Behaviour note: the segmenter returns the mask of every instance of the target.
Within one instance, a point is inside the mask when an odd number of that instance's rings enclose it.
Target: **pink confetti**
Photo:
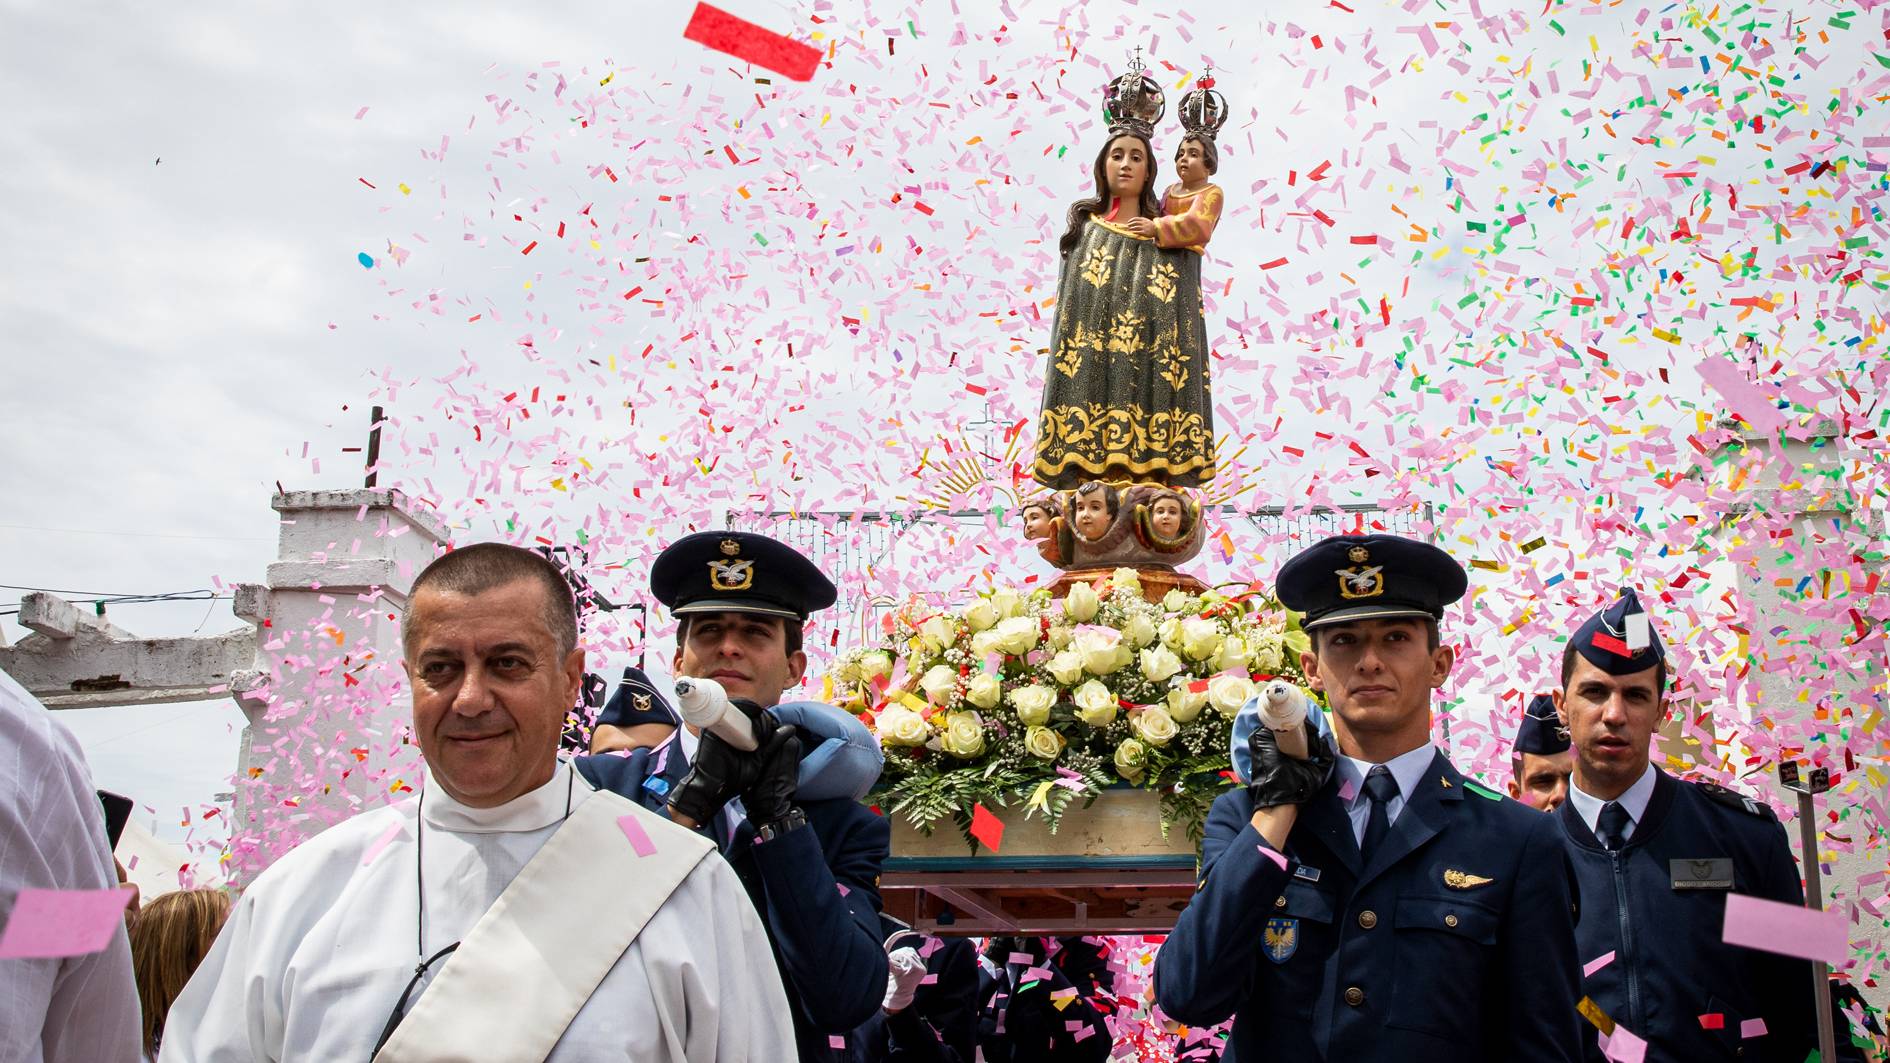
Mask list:
[[[656,853],[656,846],[635,814],[618,817],[619,825],[638,857],[647,857]]]
[[[0,959],[58,958],[87,955],[104,949],[123,922],[123,913],[132,896],[131,888],[120,888],[77,890],[25,889],[19,892],[4,931],[0,931]]]

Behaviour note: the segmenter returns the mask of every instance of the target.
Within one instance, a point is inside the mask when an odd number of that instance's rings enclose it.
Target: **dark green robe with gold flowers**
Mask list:
[[[1168,249],[1092,216],[1060,271],[1057,312],[1045,382],[1033,478],[1049,487],[1068,490],[1090,480],[1127,480],[1200,487],[1214,476],[1212,410],[1198,252]]]

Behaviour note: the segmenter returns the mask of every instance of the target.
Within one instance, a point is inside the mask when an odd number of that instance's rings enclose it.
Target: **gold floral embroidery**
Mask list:
[[[1148,293],[1165,304],[1172,302],[1176,291],[1178,272],[1172,264],[1160,262],[1151,273],[1150,281],[1146,287]]]
[[[1080,276],[1093,287],[1100,288],[1109,280],[1114,257],[1113,252],[1102,246],[1096,246],[1091,248],[1081,267]]]
[[[1206,420],[1200,413],[1183,410],[1145,411],[1138,403],[1113,407],[1095,403],[1059,406],[1043,410],[1035,472],[1041,478],[1074,466],[1092,474],[1126,471],[1137,474],[1159,471],[1175,476],[1210,478],[1213,473],[1212,442]]]
[[[1114,353],[1130,354],[1132,358],[1144,345],[1142,335],[1147,319],[1145,315],[1137,313],[1132,309],[1125,309],[1117,312],[1112,320],[1104,349]]]

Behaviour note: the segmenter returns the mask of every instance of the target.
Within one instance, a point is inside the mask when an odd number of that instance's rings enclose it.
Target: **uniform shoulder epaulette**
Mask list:
[[[1777,821],[1777,815],[1769,806],[1750,797],[1715,783],[1699,782],[1695,784],[1703,794],[1716,803],[1728,807],[1737,809],[1754,816],[1771,821]]]

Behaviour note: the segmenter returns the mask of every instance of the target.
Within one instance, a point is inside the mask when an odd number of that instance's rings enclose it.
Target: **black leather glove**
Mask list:
[[[1310,799],[1328,780],[1335,766],[1335,759],[1330,748],[1309,718],[1304,724],[1309,756],[1304,760],[1286,755],[1279,750],[1274,732],[1265,726],[1256,727],[1249,739],[1252,780],[1249,788],[1255,808],[1267,808],[1291,804],[1301,804]]]
[[[797,728],[792,725],[779,725],[756,752],[759,769],[752,782],[740,792],[749,821],[759,827],[777,823],[794,808],[793,801],[797,789],[800,758],[800,745]]]
[[[667,805],[673,817],[684,816],[698,825],[706,825],[729,800],[751,784],[760,770],[761,763],[757,753],[737,750],[712,731],[705,730],[700,737],[696,753],[689,770],[671,793]]]

